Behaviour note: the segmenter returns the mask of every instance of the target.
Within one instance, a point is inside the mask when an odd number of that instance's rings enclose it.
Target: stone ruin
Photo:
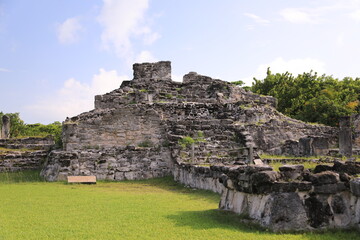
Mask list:
[[[54,146],[55,142],[52,136],[46,137],[34,137],[6,139],[0,139],[0,172],[11,172],[29,170],[41,170],[46,160],[49,153]]]
[[[95,96],[95,109],[65,120],[63,124],[63,150],[52,150],[40,174],[48,181],[66,180],[67,176],[84,175],[94,175],[100,180],[124,180],[145,179],[173,175],[175,180],[195,188],[208,189],[222,194],[220,208],[245,215],[261,224],[274,230],[301,230],[334,227],[358,227],[360,220],[360,181],[353,178],[360,172],[358,163],[337,163],[332,167],[327,165],[319,166],[316,173],[311,173],[302,166],[283,166],[278,173],[267,165],[252,165],[254,159],[258,158],[260,153],[295,156],[328,155],[337,148],[338,140],[348,142],[347,127],[339,129],[328,126],[309,124],[287,117],[276,110],[276,98],[258,95],[230,83],[191,72],[185,75],[182,82],[176,82],[171,80],[171,64],[168,60],[155,63],[133,64],[134,76],[132,80],[123,82],[119,88],[107,94]],[[354,146],[359,146],[359,133],[357,132],[350,138]],[[198,165],[211,165],[211,167],[202,167]]]
[[[10,138],[10,117],[6,115],[3,115],[2,118],[2,124],[0,136],[0,139],[6,139]]]
[[[248,156],[252,149],[257,153],[304,155],[316,153],[326,153],[329,147],[337,143],[337,129],[325,126],[308,124],[285,116],[276,110],[276,99],[269,96],[260,96],[227,82],[190,72],[183,77],[183,82],[171,81],[171,63],[167,61],[153,63],[134,64],[134,78],[130,81],[124,81],[119,88],[109,93],[95,97],[95,109],[68,119],[63,123],[63,150],[52,152],[42,173],[49,181],[64,180],[69,175],[96,175],[98,179],[119,180],[143,179],[170,175],[174,164],[180,162],[191,162],[195,164],[211,164],[249,161]],[[180,144],[190,139],[194,141],[191,147]]]

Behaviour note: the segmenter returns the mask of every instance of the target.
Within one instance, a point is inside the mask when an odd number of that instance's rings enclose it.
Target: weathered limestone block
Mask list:
[[[312,136],[312,154],[317,156],[321,156],[326,155],[328,154],[330,145],[329,144],[329,139],[326,137],[316,136]]]
[[[318,164],[320,165],[316,165],[314,171],[314,173],[318,173],[326,171],[332,171],[333,169],[333,167],[329,165],[323,164]]]
[[[261,224],[265,226],[270,228],[275,231],[283,231],[296,229],[299,230],[306,230],[307,228],[308,217],[301,198],[297,193],[280,193],[278,194],[272,194],[270,199],[271,200],[267,202]]]
[[[10,136],[10,117],[6,115],[3,115],[2,118],[2,125],[0,138],[4,139],[8,139]]]
[[[342,117],[340,118],[339,129],[339,151],[342,155],[347,157],[351,157],[352,153],[352,140],[351,117],[349,116],[345,116],[347,117]]]
[[[299,149],[300,149],[299,151],[301,156],[308,156],[312,155],[312,151],[311,144],[312,139],[309,137],[303,137],[305,138],[300,138],[299,141]]]
[[[324,171],[326,172],[323,172],[312,175],[313,177],[311,180],[311,182],[315,185],[333,184],[335,184],[339,182],[340,180],[339,175],[340,174],[329,171]]]
[[[297,179],[301,180],[304,168],[304,166],[302,165],[284,165],[280,167],[279,166],[279,170],[284,180],[297,180]]]
[[[272,186],[275,181],[280,177],[279,173],[275,171],[263,171],[252,174],[250,178],[251,188],[252,192],[257,194],[270,193],[272,190]]]
[[[135,64],[133,65],[134,75],[134,80],[141,79],[162,80],[171,80],[171,62],[169,61],[159,61],[161,62],[153,63],[149,63]]]
[[[198,167],[186,164],[175,164],[173,172],[174,180],[179,182],[187,186],[194,188],[209,190],[213,191],[221,194],[225,187],[220,181],[227,181],[227,179],[220,180],[220,175],[216,171],[212,171],[209,167]]]
[[[300,182],[275,182],[272,186],[272,192],[304,192],[311,191],[313,187],[312,182],[302,181]]]
[[[353,127],[354,125],[353,132],[353,136],[354,140],[353,145],[354,148],[360,148],[360,114],[358,114],[353,116]]]
[[[345,162],[335,161],[333,167],[333,171],[346,173],[352,175],[360,174],[360,163],[358,162],[351,162],[349,161]]]
[[[360,197],[360,178],[356,178],[350,181],[350,189],[352,194],[358,197]]]
[[[317,228],[325,226],[329,224],[329,218],[333,216],[332,215],[331,209],[329,204],[326,200],[326,196],[312,196],[310,197],[305,199],[305,204],[308,213],[310,226],[314,228]]]
[[[334,194],[346,190],[346,187],[344,183],[342,182],[338,182],[340,183],[333,183],[318,185],[314,185],[314,189],[313,192],[319,194]]]

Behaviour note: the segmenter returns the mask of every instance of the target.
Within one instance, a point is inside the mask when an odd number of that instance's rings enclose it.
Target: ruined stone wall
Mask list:
[[[0,148],[17,149],[22,149],[43,150],[49,150],[54,146],[55,142],[53,137],[52,136],[49,136],[45,137],[32,137],[22,138],[0,139]]]
[[[160,125],[161,121],[159,116],[153,109],[148,109],[144,106],[132,105],[116,109],[110,109],[86,113],[70,119],[63,124],[63,142],[65,150],[110,148],[116,146],[125,146],[132,145],[136,146],[145,144],[150,145],[158,145],[162,138],[163,131]]]
[[[360,114],[356,114],[358,115],[353,116],[353,136],[354,140],[353,144],[354,148],[356,148],[360,149]]]
[[[83,175],[87,176],[92,175],[96,176],[98,180],[111,180],[116,181],[127,180],[144,179],[167,176],[171,175],[171,171],[173,163],[170,160],[170,153],[167,149],[159,148],[146,148],[124,147],[98,150],[94,149],[86,150],[60,151],[52,151],[48,159],[46,164],[41,173],[47,181],[65,181],[67,176],[72,176]]]
[[[185,164],[180,164],[175,167],[174,178],[179,182],[194,188],[211,190],[222,194],[220,205],[220,209],[234,212],[253,220],[261,225],[274,231],[295,230],[294,231],[333,228],[359,228],[360,216],[360,179],[355,176],[360,173],[360,164],[352,162],[335,162],[334,166],[324,165],[318,165],[313,172],[304,169],[303,165],[288,165],[280,168],[280,172],[276,172],[270,167],[266,165],[231,165],[227,166],[221,165],[208,167]],[[219,183],[223,183],[223,187],[219,187]]]
[[[50,137],[39,138],[31,137],[27,138],[13,139],[0,139],[0,172],[10,172],[28,170],[38,170],[42,168],[48,154],[51,149],[55,144],[53,137],[49,136]]]
[[[126,129],[139,128],[132,135],[141,136],[141,131],[148,132],[150,128],[161,129],[166,133],[160,137],[167,140],[172,138],[174,145],[180,137],[194,135],[198,131],[204,132],[210,150],[215,145],[217,150],[239,148],[251,144],[259,150],[273,154],[289,154],[283,146],[287,140],[297,141],[308,136],[320,136],[329,139],[329,146],[335,145],[337,133],[333,128],[317,125],[311,125],[286,117],[275,110],[276,99],[269,96],[261,96],[247,91],[228,82],[215,79],[192,72],[185,75],[182,83],[170,81],[171,66],[169,62],[134,64],[134,79],[130,81],[124,81],[120,88],[104,95],[95,96],[95,110],[71,119],[65,122],[64,138],[66,149],[79,149],[88,146],[123,146],[127,144],[137,144],[144,139],[128,139],[127,134],[131,135],[133,133],[119,133],[124,137],[118,138],[118,132]],[[151,109],[158,114],[158,118],[161,126],[155,126],[156,122],[147,127],[148,121],[142,112],[138,113],[138,108]],[[113,112],[108,122],[96,120],[104,112]],[[134,115],[143,114],[143,118],[139,122],[135,117],[134,122],[128,120]],[[246,142],[237,143],[234,138],[246,138]],[[292,144],[292,148],[300,148],[301,144],[297,143],[298,147]],[[160,139],[151,139],[157,144]],[[292,152],[299,152],[299,149],[292,149]]]
[[[210,167],[206,167],[198,166],[190,164],[186,164],[175,164],[174,167],[173,174],[174,180],[189,187],[198,189],[209,190],[221,194],[226,189],[222,183],[218,180],[221,176],[221,172],[211,170]]]
[[[28,170],[40,170],[43,166],[48,154],[48,151],[42,150],[29,150],[27,151],[22,151],[0,152],[0,172],[12,172]]]
[[[168,160],[175,162],[190,162],[199,164],[241,161],[246,161],[250,146],[258,151],[273,154],[284,154],[293,155],[300,154],[300,140],[311,136],[312,142],[318,136],[326,140],[329,147],[334,143],[337,133],[333,128],[317,125],[310,125],[287,117],[276,111],[276,99],[269,96],[261,96],[245,90],[230,83],[191,72],[185,75],[182,83],[172,81],[170,61],[154,63],[134,64],[134,80],[123,82],[120,88],[106,94],[95,97],[95,109],[66,120],[63,125],[63,135],[64,151],[71,151],[75,150],[88,151],[130,146],[135,147],[164,147],[172,153]],[[187,138],[192,138],[196,142],[191,146],[181,146],[181,141]],[[318,147],[314,143],[311,148],[315,154]],[[197,139],[200,133],[202,139]]]

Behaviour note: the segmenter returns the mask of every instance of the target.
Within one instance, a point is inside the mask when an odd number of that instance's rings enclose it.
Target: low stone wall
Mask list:
[[[360,163],[348,162],[335,162],[333,166],[325,165],[318,165],[313,172],[304,169],[303,165],[291,165],[280,167],[280,172],[273,171],[271,167],[265,165],[261,166],[240,166],[233,170],[231,174],[227,174],[221,178],[226,188],[222,195],[220,206],[221,209],[232,211],[255,220],[263,226],[271,229],[275,231],[290,230],[304,230],[328,228],[346,228],[359,227],[360,215],[360,179],[350,176],[360,173]]]
[[[33,137],[14,139],[0,139],[0,172],[10,172],[28,170],[41,169],[44,163],[49,152],[55,143],[52,136],[41,138]]]
[[[48,152],[49,151],[42,150],[38,151],[27,151],[23,152],[19,151],[14,151],[6,153],[0,153],[0,172],[10,172],[28,170],[34,170],[41,169],[44,162],[45,162]]]
[[[4,139],[0,139],[0,147],[10,149],[21,149],[26,148],[24,149],[41,150],[50,150],[55,144],[54,138],[52,136],[48,136],[46,137],[36,137],[18,138]]]
[[[195,166],[190,164],[186,164],[182,163],[183,164],[175,164],[173,172],[174,180],[187,186],[193,188],[208,190],[221,194],[225,189],[224,185],[220,183],[219,178],[222,172],[212,171],[211,172],[210,167],[199,166]]]
[[[360,179],[355,176],[360,173],[360,163],[352,162],[342,162],[336,161],[333,166],[325,165],[318,165],[313,172],[304,169],[303,165],[285,165],[277,172],[267,165],[231,165],[227,166],[221,165],[208,167],[194,166],[187,164],[180,164],[175,166],[174,175],[175,180],[191,187],[210,190],[218,193],[222,192],[222,197],[218,208],[237,213],[275,231],[324,229],[339,228],[360,228]]]
[[[95,175],[98,180],[125,180],[146,179],[171,175],[172,164],[169,150],[158,148],[152,148],[118,147],[120,148],[82,150],[64,151],[52,151],[49,155],[47,162],[40,174],[48,181],[57,181],[66,180],[66,176],[82,175],[86,176],[91,175]]]

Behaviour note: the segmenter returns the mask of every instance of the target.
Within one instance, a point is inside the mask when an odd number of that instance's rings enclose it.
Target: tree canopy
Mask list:
[[[57,121],[53,123],[45,125],[43,124],[38,123],[34,124],[27,124],[20,118],[20,114],[18,113],[6,113],[6,115],[10,117],[10,136],[11,138],[22,137],[44,137],[50,135],[54,136],[55,141],[57,145],[61,146],[61,139],[62,125],[61,123]],[[0,120],[4,114],[5,115],[3,112],[0,112]],[[0,129],[2,126],[2,121],[0,121]]]
[[[315,122],[333,126],[338,126],[339,117],[359,113],[360,87],[360,79],[347,77],[341,80],[329,76],[323,75],[319,76],[316,72],[311,71],[307,73],[299,74],[296,78],[289,72],[281,74],[279,73],[273,74],[268,67],[266,79],[260,80],[255,78],[250,90],[255,93],[274,96],[278,99],[278,110],[283,113],[293,118],[308,122]]]

